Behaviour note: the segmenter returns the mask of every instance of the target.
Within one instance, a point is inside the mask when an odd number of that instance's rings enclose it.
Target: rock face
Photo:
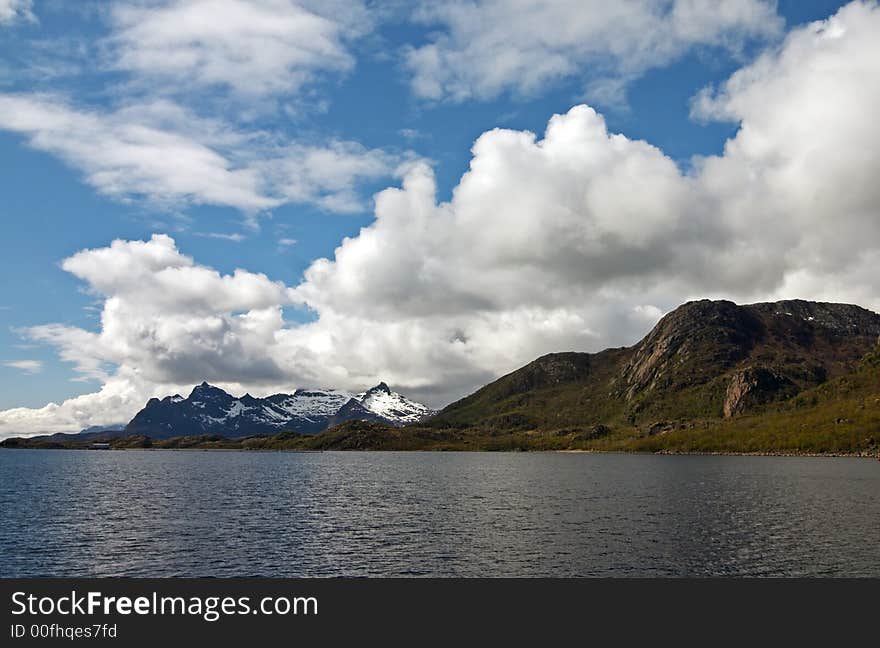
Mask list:
[[[785,376],[765,367],[749,367],[735,372],[732,376],[725,397],[723,409],[725,418],[748,410],[760,405],[792,395],[797,392],[796,385]]]
[[[625,385],[627,399],[631,399],[643,391],[697,382],[733,365],[747,356],[761,335],[762,326],[759,318],[746,307],[740,307],[730,301],[703,301],[687,303],[661,319],[649,335],[634,347],[632,357],[622,371],[622,378]]]
[[[345,410],[345,420],[367,420],[396,425],[417,421],[433,412],[423,405],[415,403],[392,391],[383,383],[372,389],[357,395],[341,390],[300,389],[291,394],[277,394],[262,398],[256,398],[248,394],[237,398],[205,382],[195,388],[187,398],[177,395],[152,400],[125,426],[125,436],[140,435],[160,439],[183,436],[218,435],[230,438],[275,434],[282,430],[291,430],[303,433],[318,433],[326,428]]]
[[[795,300],[739,306],[731,302],[703,300],[686,304],[664,317],[646,337],[633,348],[632,356],[621,372],[624,399],[646,405],[667,395],[713,383],[716,394],[720,380],[728,383],[721,409],[726,417],[789,396],[801,389],[818,385],[830,377],[851,371],[869,348],[871,340],[880,329],[880,316],[857,306]]]
[[[432,426],[554,430],[616,424],[644,430],[657,421],[676,422],[717,419],[750,412],[856,370],[880,337],[880,315],[857,306],[797,300],[741,305],[728,301],[701,300],[684,304],[662,318],[648,335],[632,347],[606,350],[596,354],[569,352],[546,355],[446,407],[428,423]]]

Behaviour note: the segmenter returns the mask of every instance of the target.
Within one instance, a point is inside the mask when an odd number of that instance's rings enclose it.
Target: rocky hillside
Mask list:
[[[683,421],[723,419],[757,411],[856,370],[864,356],[874,348],[880,335],[880,315],[856,306],[795,300],[740,306],[728,301],[705,300],[687,303],[665,316],[644,339],[633,347],[607,350],[596,354],[560,353],[547,355],[452,404],[429,421],[430,427],[475,427],[500,430],[559,430],[597,426],[622,426],[649,429]]]

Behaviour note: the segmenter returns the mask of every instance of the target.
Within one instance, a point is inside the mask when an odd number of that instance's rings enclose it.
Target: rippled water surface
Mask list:
[[[758,575],[880,576],[880,463],[869,460],[843,459],[518,453],[263,453],[253,452],[0,450],[0,576],[242,576],[419,576],[609,576]]]

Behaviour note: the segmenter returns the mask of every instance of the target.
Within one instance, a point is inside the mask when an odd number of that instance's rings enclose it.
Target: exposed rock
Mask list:
[[[611,428],[602,424],[598,424],[578,434],[575,438],[579,440],[593,440],[609,436],[612,432]]]
[[[734,372],[726,392],[723,411],[726,418],[760,405],[792,395],[797,391],[796,385],[785,376],[765,367],[750,367]]]
[[[646,436],[654,436],[668,431],[675,428],[673,424],[664,421],[656,422],[649,427],[645,431]]]
[[[792,366],[792,378],[797,379],[801,373],[805,382],[816,384],[824,381],[827,376],[851,369],[850,363],[862,357],[868,344],[880,334],[880,317],[875,313],[854,305],[789,300],[740,306],[728,301],[701,300],[685,304],[663,317],[647,337],[634,347],[632,357],[622,372],[626,399],[630,400],[640,394],[662,388],[677,389],[705,382],[753,355],[773,357]],[[817,360],[828,360],[827,364],[815,364]]]
[[[714,373],[731,366],[746,356],[761,336],[762,328],[760,320],[750,311],[731,302],[702,300],[685,304],[662,318],[649,335],[635,347],[632,358],[623,370],[622,377],[627,387],[625,394],[628,400],[643,392],[665,387],[679,387],[706,381]]]

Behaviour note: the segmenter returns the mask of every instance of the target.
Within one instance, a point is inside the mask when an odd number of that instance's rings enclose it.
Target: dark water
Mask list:
[[[408,576],[673,576],[696,575],[783,576],[880,576],[880,463],[871,460],[839,459],[562,454],[416,453],[296,453],[0,450],[0,576],[239,576]]]

